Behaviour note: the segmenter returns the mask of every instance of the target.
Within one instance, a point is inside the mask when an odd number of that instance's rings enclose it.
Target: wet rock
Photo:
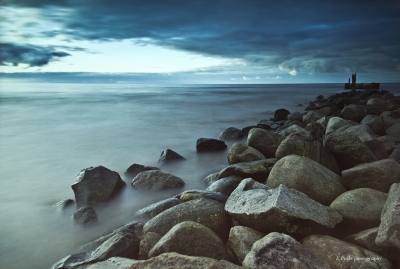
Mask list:
[[[340,114],[342,118],[347,120],[351,120],[358,123],[367,115],[366,110],[363,106],[352,104],[349,105],[343,108]]]
[[[197,140],[196,147],[197,152],[208,152],[221,151],[226,149],[227,147],[227,145],[221,140],[214,139],[210,138],[200,138]]]
[[[301,122],[303,119],[303,115],[304,117],[303,113],[299,112],[295,112],[288,114],[287,118],[289,120],[287,121],[292,121],[296,120]]]
[[[398,163],[400,164],[400,145],[398,145],[393,151],[389,158],[394,160]]]
[[[228,242],[228,246],[233,252],[237,258],[241,265],[246,255],[250,252],[250,251],[253,244],[265,236],[266,235],[253,229],[243,226],[234,226],[230,230]]]
[[[135,177],[140,173],[145,171],[154,170],[159,170],[159,168],[155,167],[140,165],[142,164],[137,164],[135,163],[130,166],[124,174],[124,178],[132,180]]]
[[[350,233],[358,232],[367,229],[379,226],[381,213],[388,196],[387,194],[370,188],[360,188],[345,192],[335,199],[330,206],[333,209],[340,213],[343,217],[343,221],[340,225]]]
[[[388,155],[384,145],[380,140],[374,139],[373,140],[369,140],[364,142],[364,143],[372,152],[376,158],[377,160],[381,160],[386,159],[390,156]]]
[[[158,161],[159,164],[167,164],[178,161],[186,160],[185,158],[174,151],[170,149],[167,149],[162,152],[160,157]]]
[[[73,215],[73,219],[76,224],[84,226],[88,225],[92,225],[98,223],[97,215],[95,211],[92,207],[80,207]]]
[[[109,258],[116,256],[136,259],[138,258],[140,239],[133,235],[130,236],[117,233],[111,237],[102,244],[92,253],[90,258],[90,262],[94,262],[103,261]]]
[[[333,132],[334,132],[344,126],[354,126],[358,124],[355,122],[346,120],[339,117],[333,117],[331,118],[330,118],[327,125],[325,134],[328,135]]]
[[[66,257],[58,261],[53,265],[52,265],[51,269],[84,269],[85,261],[89,260],[90,258],[91,253],[80,253],[76,254],[73,254]]]
[[[374,133],[370,127],[366,125],[359,125],[355,126],[351,126],[347,128],[345,128],[347,129],[341,132],[351,134],[356,136],[363,142],[374,140],[376,137]]]
[[[219,179],[218,177],[219,173],[218,171],[217,173],[213,173],[205,177],[203,180],[208,186],[210,185]]]
[[[74,205],[75,201],[71,199],[64,199],[54,204],[53,207],[56,211],[58,213],[63,213]]]
[[[153,232],[150,232],[146,233],[140,242],[139,252],[138,259],[141,260],[147,260],[149,251],[151,250],[162,237],[158,234]]]
[[[260,160],[265,159],[264,155],[260,152],[254,148],[251,147],[240,143],[234,143],[231,147],[228,152],[228,163],[230,164],[234,164],[244,162],[248,162]]]
[[[243,131],[239,129],[234,127],[230,127],[226,129],[220,134],[218,139],[221,140],[235,140],[240,139],[244,137]]]
[[[389,135],[393,136],[398,137],[400,138],[400,123],[395,123],[397,124],[392,125],[390,128],[386,129],[386,133]]]
[[[364,163],[372,162],[377,160],[370,149],[362,143],[360,139],[352,134],[340,133],[335,132],[328,136],[325,143],[325,147],[330,151],[337,161],[339,165],[342,169],[347,169],[359,164]]]
[[[259,129],[252,129],[249,133],[247,141],[248,146],[252,147],[256,149],[260,152],[267,158],[274,158],[276,150],[281,142],[283,141],[284,137],[272,131],[270,131]]]
[[[272,158],[263,160],[250,162],[234,164],[227,167],[220,171],[218,177],[219,179],[230,176],[235,175],[244,178],[252,178],[257,181],[264,182],[266,181],[271,170],[278,159]]]
[[[368,125],[372,130],[375,134],[382,134],[383,130],[383,122],[380,116],[372,115],[368,115],[362,119],[361,124],[364,125]]]
[[[303,121],[304,125],[306,125],[310,123],[315,122],[323,117],[324,117],[324,115],[318,112],[314,111],[310,111],[305,115],[303,117],[302,123]]]
[[[199,256],[217,259],[229,260],[230,259],[223,241],[212,230],[205,226],[196,222],[190,221],[184,221],[173,226],[156,244],[150,251],[148,255],[151,258],[167,252],[174,252],[185,255],[192,256]]]
[[[164,200],[163,200],[150,205],[137,211],[134,215],[134,218],[147,220],[152,218],[159,214],[160,213],[180,203],[180,200],[176,198],[169,198]]]
[[[205,190],[200,190],[195,189],[191,190],[188,190],[181,193],[173,197],[180,199],[181,204],[182,203],[193,200],[200,199],[205,198],[203,199],[208,199],[212,200],[225,204],[226,201],[228,197],[228,195],[218,192],[211,191]]]
[[[290,113],[288,110],[284,109],[279,109],[275,111],[274,114],[273,118],[275,122],[276,121],[287,120],[287,118]]]
[[[382,136],[377,138],[377,140],[381,141],[383,144],[388,154],[391,154],[398,145],[400,145],[400,137],[391,136],[389,135],[385,135],[387,136]]]
[[[206,190],[208,191],[215,192],[219,192],[229,196],[233,191],[239,184],[242,180],[244,178],[239,176],[233,175],[226,177],[218,180],[210,185]]]
[[[340,182],[341,181],[341,177],[320,164],[306,157],[295,155],[289,155],[279,160],[273,167],[266,183],[270,188],[277,188],[281,183],[287,187],[296,189],[310,197],[312,199],[324,205],[328,206],[340,195],[346,191],[346,190]]]
[[[181,187],[185,184],[183,180],[169,173],[158,171],[160,170],[153,170],[149,171],[145,171],[140,173],[133,179],[131,184],[133,188],[143,190],[161,190],[171,188],[177,188]]]
[[[174,225],[184,221],[194,221],[206,226],[212,230],[225,242],[228,238],[229,231],[232,226],[232,222],[230,216],[224,209],[224,205],[216,201],[208,199],[197,199],[182,203],[164,211],[146,223],[143,229],[143,234],[150,232],[154,232],[159,234],[162,236],[166,234]]]
[[[289,135],[294,133],[298,133],[305,137],[308,137],[309,135],[309,131],[297,125],[293,125],[283,130],[280,134],[285,136],[289,136]]]
[[[368,250],[326,235],[312,235],[302,240],[302,245],[309,250],[309,251],[322,259],[326,260],[332,268],[343,269],[377,268],[394,268],[393,263],[384,257]]]
[[[274,231],[286,233],[296,237],[301,237],[313,233],[317,231],[323,233],[328,229],[333,227],[343,219],[340,215],[329,207],[324,206],[308,197],[308,196],[294,189],[290,189],[281,184],[277,189],[272,189],[251,179],[244,179],[237,188],[229,197],[225,206],[225,210],[236,220],[243,225],[254,229],[261,232],[268,233]]]
[[[385,159],[383,160],[377,161],[369,163],[361,164],[347,170],[342,171],[342,182],[345,187],[350,190],[354,189],[363,188],[369,188],[377,190],[383,192],[387,193],[393,183],[400,183],[400,164],[393,160],[389,159]]]
[[[246,268],[262,269],[277,268],[313,268],[318,269],[327,268],[331,268],[325,260],[315,255],[305,248],[304,246],[288,235],[280,233],[273,232],[254,243],[252,248],[243,261],[243,267]]]
[[[367,101],[367,105],[380,106],[386,106],[388,104],[385,100],[378,98],[372,98]]]
[[[121,179],[118,173],[110,170],[102,166],[92,167],[81,170],[76,179],[75,183],[71,186],[75,194],[76,204],[77,208],[88,206],[95,206],[108,201],[111,199],[126,186],[125,182]]]

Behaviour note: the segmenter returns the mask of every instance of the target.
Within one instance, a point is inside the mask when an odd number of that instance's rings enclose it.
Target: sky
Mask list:
[[[128,74],[144,81],[153,79],[184,82],[259,83],[345,82],[356,71],[359,82],[400,82],[400,0],[305,0],[301,1],[285,0],[274,1],[258,0],[96,0],[0,0],[0,73],[29,73],[33,76],[43,74],[73,75],[104,74],[111,76]]]

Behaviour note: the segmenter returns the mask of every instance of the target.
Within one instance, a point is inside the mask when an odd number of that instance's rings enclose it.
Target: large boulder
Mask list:
[[[228,195],[230,195],[233,191],[239,184],[242,180],[244,178],[239,176],[233,175],[226,177],[218,180],[210,185],[206,190],[208,191],[215,192],[219,192]]]
[[[340,182],[341,181],[341,177],[320,164],[308,158],[296,155],[289,155],[279,160],[273,167],[266,183],[270,188],[277,188],[281,184],[282,184],[290,188],[294,188],[305,194],[314,200],[324,205],[329,206],[333,200],[346,191],[346,190]]]
[[[163,200],[150,205],[137,211],[134,215],[134,218],[147,220],[152,218],[159,214],[160,213],[180,203],[180,200],[177,198],[169,198],[164,200]]]
[[[322,269],[324,268],[329,269],[331,268],[325,260],[315,255],[309,251],[301,244],[293,238],[285,234],[273,232],[254,243],[249,253],[248,253],[243,261],[243,267],[247,269],[260,269],[299,268]]]
[[[390,112],[389,111],[383,112],[380,116],[382,119],[384,131],[388,129],[397,123],[400,123],[400,119],[398,119],[391,117],[384,113],[388,112],[386,113],[390,114]]]
[[[73,219],[76,224],[81,225],[92,225],[98,223],[98,220],[97,215],[95,211],[92,207],[80,207],[73,215]]]
[[[113,257],[103,261],[99,262],[92,264],[91,264],[87,267],[84,268],[86,269],[127,269],[132,268],[130,267],[138,261],[132,259],[119,257]]]
[[[265,130],[261,129],[251,129],[248,136],[247,141],[248,146],[252,147],[256,149],[260,152],[267,158],[274,158],[276,150],[281,142],[283,141],[284,137],[272,131]]]
[[[391,154],[389,158],[394,160],[400,164],[400,145],[396,146],[396,147]]]
[[[389,135],[397,137],[400,137],[400,123],[397,123],[393,125],[387,129],[386,128],[386,133]]]
[[[346,120],[339,117],[331,117],[329,120],[327,125],[325,134],[328,135],[333,132],[345,126],[353,126],[357,125],[357,123],[353,121]]]
[[[314,111],[310,111],[305,115],[303,117],[302,122],[306,125],[310,123],[315,122],[325,116],[321,113]]]
[[[221,140],[227,141],[230,140],[236,140],[240,139],[244,137],[243,131],[239,129],[234,127],[230,127],[226,129],[219,135],[218,139]]]
[[[346,229],[347,233],[352,233],[379,226],[381,213],[388,196],[387,194],[370,188],[362,188],[348,191],[342,194],[331,203],[330,207],[341,214],[343,217],[343,221],[338,228]]]
[[[290,113],[288,110],[281,108],[283,109],[278,109],[274,112],[273,119],[274,121],[278,121],[287,120],[287,118]]]
[[[160,190],[172,188],[177,188],[181,187],[185,184],[183,180],[169,173],[156,170],[152,170],[150,171],[145,171],[140,173],[133,179],[131,184],[133,188],[141,190]]]
[[[362,106],[353,104],[351,104],[343,108],[340,114],[343,119],[354,121],[359,123],[367,114],[366,108]]]
[[[400,182],[400,164],[393,160],[389,159],[381,160],[369,163],[361,164],[347,170],[342,171],[342,182],[345,187],[350,190],[360,188],[371,188],[383,192],[388,192],[392,184]]]
[[[342,220],[342,216],[329,207],[323,205],[313,200],[306,195],[294,189],[290,189],[281,184],[277,189],[272,189],[251,179],[244,179],[229,197],[225,205],[225,209],[231,216],[241,224],[261,232],[268,233],[273,231],[286,233],[296,237],[302,237],[317,231],[323,233],[332,228]]]
[[[381,141],[383,144],[388,154],[391,154],[394,150],[396,147],[400,145],[400,137],[393,136],[387,135],[379,137],[378,136],[377,140]]]
[[[377,139],[372,139],[374,140],[369,140],[364,142],[365,145],[369,148],[376,158],[378,160],[380,160],[387,159],[389,156],[385,148],[385,147],[384,143]]]
[[[199,256],[217,259],[229,260],[230,259],[223,241],[212,230],[205,226],[196,222],[190,221],[186,221],[177,224],[170,229],[156,244],[148,253],[148,257],[151,258],[167,252],[174,252],[190,256]]]
[[[367,101],[367,105],[380,106],[386,106],[388,104],[385,100],[378,98],[372,98]]]
[[[158,161],[159,164],[167,164],[172,163],[178,161],[186,160],[185,158],[176,152],[170,149],[167,149],[162,152]]]
[[[217,201],[223,204],[225,204],[226,200],[228,199],[228,195],[218,192],[196,189],[190,189],[192,190],[187,190],[181,193],[174,196],[176,198],[180,199],[181,204],[182,203],[193,200],[200,199],[209,199]]]
[[[244,178],[252,178],[257,181],[264,182],[266,181],[271,170],[275,163],[276,163],[277,159],[273,158],[268,159],[264,159],[264,160],[248,162],[235,164],[229,166],[220,171],[218,175],[219,179],[233,175],[235,175]]]
[[[331,268],[340,269],[382,268],[389,269],[394,268],[393,263],[388,259],[368,250],[326,235],[312,235],[307,237],[301,241],[302,245],[312,253],[328,262]]]
[[[71,208],[75,203],[75,201],[71,199],[64,199],[60,201],[54,204],[53,203],[53,208],[55,209],[57,213],[66,213],[67,210]]]
[[[196,143],[196,148],[197,152],[208,152],[221,151],[226,149],[228,147],[227,146],[224,141],[210,138],[199,138]]]
[[[251,147],[240,143],[234,143],[229,150],[227,156],[229,165],[230,164],[232,164],[244,162],[248,162],[260,160],[265,159],[264,155],[260,152],[254,148]]]
[[[330,151],[337,161],[339,165],[342,169],[347,169],[359,164],[364,163],[372,162],[377,160],[371,150],[365,145],[362,142],[357,136],[350,134],[343,133],[339,133],[335,132],[335,133],[329,135],[325,142],[325,147]]]
[[[121,191],[126,185],[124,181],[120,177],[118,173],[110,170],[102,166],[98,166],[96,167],[92,167],[81,170],[76,179],[75,183],[71,186],[75,194],[76,206],[78,208],[88,206],[95,206],[108,201]]]
[[[368,125],[372,130],[375,134],[382,134],[383,128],[383,122],[380,116],[374,115],[366,115],[368,116],[364,117],[360,123],[363,125]]]
[[[148,258],[148,254],[150,251],[162,237],[162,236],[156,233],[152,232],[147,232],[143,237],[140,242],[138,259],[143,260],[149,259]]]
[[[368,125],[356,125],[358,126],[353,126],[349,127],[342,131],[342,133],[346,133],[355,135],[356,136],[363,142],[364,142],[375,139],[376,137],[376,136],[372,130]]]
[[[213,173],[206,176],[203,180],[203,182],[205,182],[208,186],[210,185],[219,179],[218,176],[219,176],[219,172],[215,172],[217,173]]]
[[[159,168],[155,167],[140,165],[142,164],[137,164],[135,163],[130,166],[124,174],[124,178],[132,180],[135,177],[140,173],[145,171],[154,170],[159,170]]]
[[[289,121],[295,121],[293,120],[302,121],[303,119],[304,113],[300,112],[295,112],[288,114],[287,118],[288,120]]]
[[[287,136],[294,133],[298,133],[302,135],[303,136],[307,137],[311,134],[307,130],[297,125],[292,125],[285,129],[281,132],[279,133],[285,136]]]
[[[240,263],[241,264],[245,257],[250,251],[253,244],[265,236],[266,235],[253,229],[243,226],[234,226],[230,230],[228,242],[228,246],[232,251],[235,255]]]
[[[336,160],[330,152],[322,145],[317,142],[312,142],[310,143],[306,142],[307,137],[306,137],[300,133],[293,133],[287,137],[281,143],[276,151],[276,158],[280,159],[286,156],[294,154],[301,156],[306,156],[311,159],[319,162],[319,163],[335,173],[339,174],[340,172],[339,167]]]
[[[375,240],[377,236],[378,231],[378,227],[377,227],[365,230],[350,236],[346,238],[346,241],[350,243],[361,247],[369,250],[373,252],[389,258],[385,250],[380,247],[376,245]]]
[[[146,223],[143,228],[143,234],[150,232],[154,232],[159,234],[162,236],[166,234],[172,227],[181,222],[186,221],[194,221],[206,226],[215,232],[221,239],[225,241],[228,239],[229,231],[232,226],[232,222],[230,216],[224,209],[224,205],[216,201],[205,199],[196,199],[177,205],[162,212]]]

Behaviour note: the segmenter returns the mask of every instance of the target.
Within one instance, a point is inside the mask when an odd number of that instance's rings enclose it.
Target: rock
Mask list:
[[[359,125],[355,126],[352,126],[347,128],[346,130],[342,131],[342,133],[346,133],[355,135],[356,136],[363,142],[369,141],[375,139],[376,137],[374,133],[371,128],[367,125]]]
[[[343,221],[340,225],[350,233],[358,232],[367,229],[379,226],[381,213],[387,198],[387,194],[370,188],[360,188],[345,192],[335,199],[330,206],[333,209],[340,213],[343,217]]]
[[[151,258],[167,252],[174,252],[189,256],[199,256],[217,259],[229,260],[230,259],[223,241],[212,230],[205,226],[196,222],[190,221],[184,221],[173,226],[156,244],[150,251],[148,255]]]
[[[367,105],[382,106],[386,106],[388,104],[385,100],[378,98],[372,98],[367,101]]]
[[[128,269],[153,269],[157,268],[168,269],[203,269],[207,268],[218,269],[241,269],[243,268],[227,261],[223,260],[218,260],[210,258],[204,257],[195,257],[183,255],[176,253],[165,253],[156,257],[143,261],[135,261]]]
[[[260,160],[265,159],[265,158],[262,153],[257,150],[256,149],[246,145],[239,143],[234,143],[231,147],[228,152],[228,163],[231,164],[239,163],[244,162],[248,162]]]
[[[386,112],[383,112],[380,116],[382,120],[383,124],[384,131],[388,129],[397,123],[400,123],[400,119],[396,119],[384,114]],[[389,110],[388,113],[389,114],[390,114]]]
[[[162,152],[160,157],[158,161],[159,164],[167,164],[178,161],[186,160],[185,158],[174,151],[170,149],[167,149]]]
[[[352,104],[349,105],[343,108],[340,114],[343,119],[350,120],[354,121],[359,123],[367,114],[366,108],[363,107],[363,106]]]
[[[270,131],[259,129],[252,129],[249,133],[247,141],[248,146],[252,147],[256,149],[260,152],[267,158],[274,158],[276,150],[281,142],[283,141],[284,137],[272,131]]]
[[[359,138],[351,134],[343,133],[339,133],[335,132],[328,136],[325,142],[325,147],[330,151],[337,161],[339,165],[342,169],[347,169],[359,164],[364,163],[372,162],[377,160],[370,149],[365,145],[362,142]]]
[[[111,199],[126,186],[125,182],[121,179],[118,173],[110,170],[102,166],[99,166],[94,168],[92,167],[81,170],[76,179],[75,183],[71,186],[75,194],[76,204],[77,208],[88,206],[95,206],[108,201]]]
[[[140,173],[146,171],[154,170],[158,170],[160,169],[156,167],[146,166],[139,164],[134,163],[134,164],[131,165],[124,174],[124,178],[132,180],[135,177]]]
[[[388,198],[383,208],[381,216],[381,222],[379,226],[377,236],[375,241],[376,245],[384,249],[385,253],[391,258],[396,260],[400,260],[400,256],[398,255],[400,252],[400,184],[397,183],[392,185],[390,189]]]
[[[391,118],[399,119],[400,117],[400,109],[398,109],[391,111],[391,113],[387,116],[393,117]]]
[[[386,136],[382,136],[377,138],[377,140],[381,141],[384,145],[385,149],[389,155],[390,154],[391,154],[398,145],[400,145],[400,138],[398,137],[387,135]]]
[[[276,121],[288,120],[287,119],[287,118],[290,113],[288,110],[284,109],[279,109],[274,112],[273,120]]]
[[[227,167],[220,171],[218,177],[219,179],[234,175],[244,178],[252,178],[257,181],[264,182],[266,181],[271,170],[278,159],[272,158],[263,160],[250,162],[234,164]]]
[[[340,112],[339,108],[336,106],[329,106],[318,110],[318,112],[324,115],[325,116],[333,116]]]
[[[138,259],[141,260],[146,260],[149,258],[148,255],[149,251],[156,245],[156,243],[163,237],[158,234],[153,232],[150,232],[146,233],[140,242],[139,253]]]
[[[382,100],[388,101],[389,100],[393,98],[394,98],[393,94],[389,93],[386,93],[382,98]]]
[[[133,188],[143,190],[161,190],[171,188],[177,188],[181,187],[185,184],[183,180],[169,173],[164,172],[157,170],[153,170],[149,171],[145,171],[140,173],[133,179],[131,184]]]
[[[182,203],[164,211],[146,223],[143,229],[143,234],[150,232],[154,232],[159,234],[162,236],[166,234],[174,225],[184,221],[195,221],[206,226],[212,230],[225,242],[228,238],[229,231],[232,226],[232,222],[230,216],[224,209],[224,205],[216,201],[208,199],[197,199]]]
[[[353,126],[357,125],[357,123],[352,121],[345,120],[339,117],[331,117],[328,122],[326,129],[325,135],[327,136],[331,133],[334,132],[340,128],[344,126]]]
[[[254,128],[264,129],[264,127],[260,125],[255,125],[253,126],[248,126],[241,129],[241,130],[245,136],[247,136],[250,130]]]
[[[308,138],[299,133],[294,133],[285,138],[279,146],[276,152],[276,158],[281,159],[289,155],[295,154],[301,156],[306,156],[315,161],[319,161],[321,165],[325,166],[327,168],[337,174],[341,173],[340,172],[339,167],[336,160],[333,156],[323,145],[319,146],[315,141],[313,144],[314,148],[307,146],[305,148],[306,138]],[[320,149],[320,153],[319,153],[317,149]],[[315,148],[315,152],[313,151]]]
[[[329,207],[324,206],[313,200],[304,194],[294,189],[290,189],[281,184],[277,189],[272,189],[251,179],[244,179],[229,197],[225,205],[225,209],[233,218],[243,225],[264,233],[268,233],[274,231],[283,232],[296,237],[301,237],[313,233],[317,231],[322,233],[333,227],[343,219],[340,215]]]
[[[356,234],[350,236],[346,238],[346,241],[350,243],[361,247],[369,250],[373,252],[381,255],[387,257],[384,250],[376,245],[375,242],[376,237],[378,232],[378,227],[377,227],[369,229],[365,230],[364,230]]]
[[[331,268],[325,260],[313,254],[309,251],[293,238],[285,234],[273,232],[254,243],[250,251],[246,256],[242,264],[244,268],[254,269],[293,268],[310,268],[320,269],[324,268],[329,269]]]
[[[389,135],[393,136],[398,137],[400,138],[400,123],[395,123],[397,124],[392,125],[390,128],[386,129],[386,133]]]
[[[182,203],[193,200],[205,198],[203,199],[209,199],[220,202],[220,203],[225,204],[226,201],[228,197],[228,195],[222,193],[204,190],[200,190],[195,189],[191,190],[188,190],[181,193],[173,197],[178,198],[179,198],[181,203]]]
[[[400,145],[398,145],[393,151],[389,158],[394,160],[398,163],[400,164]]]
[[[302,245],[312,253],[328,262],[331,268],[344,269],[376,268],[394,268],[393,263],[384,257],[365,249],[329,236],[323,235],[312,235],[302,240]]]
[[[208,186],[210,185],[219,179],[218,176],[219,176],[219,172],[215,173],[213,173],[205,177],[203,180]]]
[[[332,117],[329,116],[325,116],[320,119],[315,122],[318,123],[324,128],[324,132],[325,131],[330,118]]]
[[[65,213],[65,211],[69,209],[75,202],[74,200],[70,199],[64,199],[54,204],[53,207],[56,211],[58,213]]]
[[[280,134],[286,136],[287,136],[294,133],[300,133],[302,136],[307,137],[309,136],[309,131],[297,125],[293,125],[283,130]]]
[[[180,200],[176,198],[170,198],[163,200],[150,205],[137,211],[134,215],[134,218],[142,219],[146,220],[150,219],[154,217],[160,213],[180,203]]]
[[[365,144],[372,152],[376,158],[377,160],[381,160],[386,159],[390,156],[388,155],[384,145],[380,140],[374,139],[373,140],[369,140],[364,142],[364,146]]]
[[[215,192],[219,192],[225,194],[229,196],[231,193],[239,184],[242,180],[244,178],[239,176],[233,175],[226,177],[218,180],[210,185],[206,190],[208,191]]]
[[[90,225],[97,224],[98,222],[97,215],[95,211],[92,207],[80,207],[73,215],[73,219],[76,224],[81,225]]]
[[[73,254],[66,257],[56,262],[51,268],[52,269],[81,269],[86,268],[81,266],[82,265],[83,265],[88,262],[84,262],[90,259],[90,254],[92,253],[79,253],[77,254]]]
[[[287,117],[288,121],[295,121],[293,120],[302,121],[303,119],[303,113],[299,112],[295,112],[288,114],[288,116]]]
[[[361,164],[347,170],[342,171],[342,182],[345,187],[350,190],[354,189],[363,188],[369,188],[377,190],[383,192],[387,193],[393,183],[400,183],[400,164],[393,160],[389,159],[385,159],[369,163]]]
[[[259,232],[253,229],[243,226],[233,226],[230,231],[228,242],[228,246],[233,252],[237,258],[241,265],[246,255],[250,252],[250,251],[253,244],[265,236],[265,234]]]
[[[287,187],[296,189],[310,197],[312,199],[324,205],[328,206],[340,195],[346,191],[346,190],[340,182],[341,181],[341,177],[320,164],[308,158],[296,155],[289,155],[279,160],[272,169],[266,184],[272,188],[278,188],[281,183]]]
[[[227,147],[227,145],[223,141],[215,139],[209,138],[199,138],[197,141],[196,146],[196,150],[199,152],[206,152],[221,151],[226,149]]]
[[[375,134],[382,134],[383,130],[383,122],[380,116],[372,115],[368,115],[362,119],[361,124],[364,125],[368,125],[372,130]]]
[[[218,139],[221,140],[235,140],[240,139],[244,137],[243,131],[239,129],[234,127],[230,127],[226,129],[219,135]]]
[[[323,117],[324,117],[324,115],[318,112],[314,111],[310,111],[305,115],[303,117],[302,123],[303,121],[304,125],[306,125],[310,123],[315,122]]]
[[[127,269],[131,268],[132,265],[136,263],[136,260],[125,258],[117,257],[113,257],[104,261],[92,264],[87,267],[84,268],[86,269]]]
[[[91,262],[103,261],[109,258],[116,256],[136,259],[138,258],[140,239],[135,236],[131,235],[132,236],[122,235],[117,233],[102,244],[92,253],[90,258]]]
[[[348,97],[341,97],[343,98],[339,98],[332,101],[337,105],[338,108],[343,109],[344,107],[349,105],[353,103],[353,99]]]
[[[390,104],[400,104],[400,98],[398,97],[394,98],[393,98],[387,101],[389,105]]]
[[[387,109],[385,106],[379,106],[367,105],[366,108],[367,114],[371,115],[375,115],[378,116]]]

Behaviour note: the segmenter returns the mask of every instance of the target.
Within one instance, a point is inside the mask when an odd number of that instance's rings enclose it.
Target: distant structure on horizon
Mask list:
[[[380,83],[374,83],[376,82],[370,83],[356,83],[356,73],[354,73],[353,75],[352,73],[351,84],[350,81],[350,77],[347,84],[346,82],[345,85],[345,89],[351,90],[362,89],[379,89],[380,87]]]

